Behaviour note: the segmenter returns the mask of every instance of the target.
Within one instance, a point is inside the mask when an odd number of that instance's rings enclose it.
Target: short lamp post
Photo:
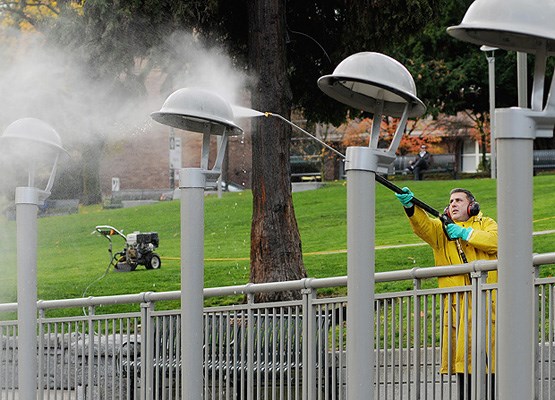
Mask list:
[[[479,49],[485,53],[488,64],[489,97],[490,113],[490,146],[491,150],[490,163],[491,178],[496,179],[496,158],[495,135],[495,120],[494,116],[495,104],[495,52],[498,48],[487,46],[481,46]]]
[[[8,148],[10,153],[26,162],[28,166],[26,186],[17,187],[15,195],[17,235],[16,236],[17,255],[18,349],[18,378],[19,398],[23,400],[37,400],[37,382],[38,370],[37,343],[37,219],[38,207],[42,205],[49,196],[55,178],[59,157],[66,153],[61,144],[60,137],[54,129],[39,119],[31,118],[24,118],[15,121],[8,126],[0,138],[0,143]],[[50,173],[45,189],[40,189],[36,187],[38,176],[46,171]]]
[[[422,115],[425,111],[425,106],[416,96],[416,88],[413,78],[405,67],[394,59],[382,54],[370,52],[364,52],[349,56],[338,65],[332,74],[319,78],[318,84],[322,91],[331,97],[356,109],[363,110],[374,114],[372,129],[368,147],[347,147],[345,163],[347,178],[347,246],[348,250],[347,269],[348,304],[347,355],[347,400],[374,399],[374,367],[375,363],[374,342],[375,238],[375,185],[376,173],[385,173],[394,160],[408,118]],[[399,124],[389,148],[385,149],[378,148],[380,128],[383,116],[400,117]]]
[[[230,105],[218,95],[205,90],[194,88],[184,88],[176,91],[167,98],[160,111],[151,114],[152,118],[159,123],[190,132],[203,133],[200,167],[181,169],[179,186],[181,191],[181,327],[182,352],[181,356],[183,361],[182,376],[182,398],[188,400],[200,400],[203,396],[203,299],[204,277],[204,192],[206,187],[215,187],[221,172],[221,168],[229,136],[242,134],[242,130],[233,121],[233,113]],[[221,137],[213,167],[209,169],[210,140],[213,135]]]
[[[537,325],[534,292],[534,279],[532,235],[533,173],[533,140],[539,137],[552,137],[555,124],[555,80],[552,80],[549,95],[544,103],[544,85],[547,57],[555,54],[555,2],[548,0],[537,0],[533,2],[524,2],[517,0],[476,0],[468,9],[460,25],[448,28],[448,33],[458,39],[472,43],[535,55],[535,64],[531,103],[531,108],[519,107],[496,109],[495,114],[497,151],[498,247],[498,261],[499,280],[497,308],[498,355],[495,363],[498,388],[498,399],[535,399],[535,349],[537,345]]]

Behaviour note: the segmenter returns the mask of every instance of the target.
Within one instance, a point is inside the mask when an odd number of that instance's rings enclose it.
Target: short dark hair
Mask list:
[[[475,197],[474,196],[469,190],[462,188],[455,188],[450,191],[450,196],[455,193],[465,193],[469,201],[472,202],[476,201]]]

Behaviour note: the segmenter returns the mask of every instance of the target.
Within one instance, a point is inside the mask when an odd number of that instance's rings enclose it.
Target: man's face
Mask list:
[[[468,211],[468,207],[470,202],[466,194],[462,192],[458,192],[451,194],[449,204],[449,212],[453,220],[463,222],[469,219]]]

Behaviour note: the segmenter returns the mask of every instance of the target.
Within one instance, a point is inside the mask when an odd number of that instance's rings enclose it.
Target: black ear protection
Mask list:
[[[480,205],[475,199],[471,192],[465,189],[454,189],[450,194],[454,193],[461,192],[466,194],[470,200],[470,202],[467,208],[467,212],[469,216],[469,217],[476,216],[480,211]],[[449,206],[447,206],[444,210],[444,214],[445,214],[451,218],[451,216],[449,212]]]
[[[469,217],[470,216],[477,216],[480,211],[480,204],[474,200],[470,202],[467,209]]]

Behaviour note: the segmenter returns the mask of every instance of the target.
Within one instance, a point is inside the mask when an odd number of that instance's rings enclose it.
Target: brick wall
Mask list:
[[[113,141],[107,145],[102,159],[100,175],[102,193],[108,196],[111,192],[111,183],[112,177],[120,177],[120,190],[133,189],[170,189],[169,160],[169,129],[162,128],[130,136],[124,139]],[[240,136],[231,137],[228,144],[228,161],[224,163],[224,171],[227,164],[227,180],[250,189],[251,169],[251,151],[250,132]],[[202,140],[202,134],[186,133],[176,130],[175,134],[182,138],[182,167],[199,166]],[[210,167],[212,167],[216,148],[214,139],[211,147],[212,151]]]

